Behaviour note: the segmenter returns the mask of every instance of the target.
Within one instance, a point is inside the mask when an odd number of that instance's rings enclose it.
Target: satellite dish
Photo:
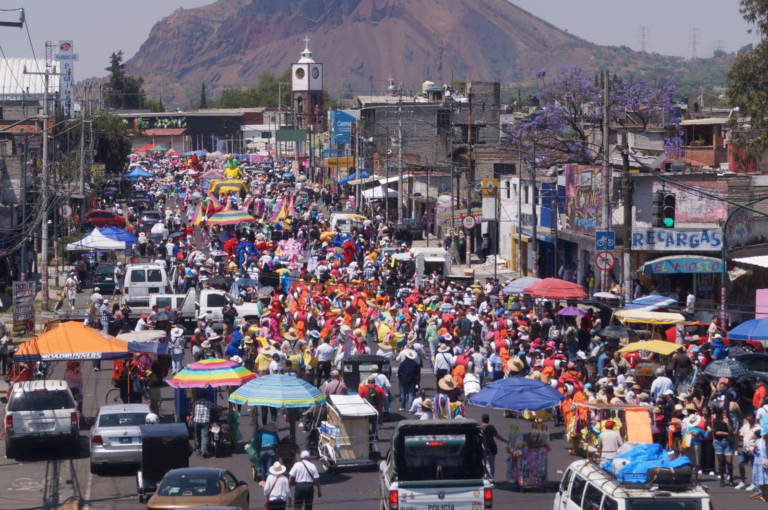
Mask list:
[[[716,207],[713,209],[713,213],[716,218],[720,220],[724,220],[726,219],[728,214],[726,209],[722,207]]]

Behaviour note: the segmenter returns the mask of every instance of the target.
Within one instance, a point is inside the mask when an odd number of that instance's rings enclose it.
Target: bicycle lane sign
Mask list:
[[[615,231],[597,231],[595,238],[595,247],[596,251],[614,251],[615,247]]]

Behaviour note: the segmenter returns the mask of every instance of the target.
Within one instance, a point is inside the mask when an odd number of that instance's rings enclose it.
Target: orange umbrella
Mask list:
[[[77,322],[66,322],[21,345],[14,357],[15,362],[103,360],[125,359],[129,358],[132,352],[144,352],[149,350],[139,346],[143,343],[127,342],[106,334]]]

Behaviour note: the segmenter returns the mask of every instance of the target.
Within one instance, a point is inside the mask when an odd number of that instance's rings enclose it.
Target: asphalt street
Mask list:
[[[46,444],[23,451],[17,460],[4,458],[4,442],[0,442],[0,485],[6,489],[0,503],[0,509],[55,509],[73,495],[81,498],[87,507],[98,509],[141,509],[147,507],[138,501],[135,478],[136,467],[111,468],[96,476],[89,473],[87,430],[82,430],[82,453],[76,458],[59,452]],[[562,438],[563,428],[551,429],[553,438],[548,470],[549,486],[546,492],[517,492],[503,480],[506,468],[504,456],[500,454],[496,459],[497,484],[494,493],[494,508],[522,507],[527,510],[552,508],[557,484],[563,471],[574,458],[567,455],[567,444]],[[315,500],[315,508],[331,508],[356,510],[380,507],[378,472],[349,470],[334,474],[321,474],[323,497]],[[192,466],[224,467],[232,471],[237,478],[248,481],[251,492],[251,508],[262,508],[264,501],[263,491],[251,478],[250,462],[244,453],[245,440],[239,442],[233,452],[225,451],[223,457],[206,459],[193,455],[190,460]],[[106,399],[106,393],[111,387],[111,363],[104,361],[101,372],[93,372],[90,362],[84,364],[85,398],[84,413],[92,418]],[[705,476],[703,481],[711,490],[715,508],[738,506],[745,510],[762,507],[761,503],[748,498],[746,493],[728,487],[719,488],[717,480]],[[484,411],[491,415],[491,421],[503,435],[512,418],[504,418],[502,412],[467,406],[468,417],[478,420]],[[403,413],[393,412],[391,421],[385,424],[379,436],[379,449],[386,452],[395,421],[406,418]],[[164,421],[170,420],[173,412],[172,388],[165,388],[162,409]],[[239,424],[244,437],[249,438],[253,432],[245,407]],[[425,370],[421,381],[430,393],[434,392],[434,377]],[[63,377],[64,364],[60,363],[54,368],[52,378]],[[287,434],[286,421],[279,417],[280,434]],[[299,438],[303,444],[304,434],[300,429]],[[398,383],[393,380],[393,391]],[[395,402],[395,411],[400,404]]]

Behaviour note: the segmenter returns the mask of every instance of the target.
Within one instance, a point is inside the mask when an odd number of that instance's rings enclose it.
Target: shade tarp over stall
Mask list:
[[[369,189],[362,192],[363,197],[367,199],[375,199],[384,198],[384,192],[381,187],[376,187]],[[387,188],[387,197],[398,197],[398,192],[394,190]]]
[[[15,362],[105,360],[126,359],[136,352],[143,352],[167,354],[167,348],[163,348],[161,353],[154,349],[148,349],[144,342],[128,342],[111,336],[77,322],[66,322],[21,345],[14,357]],[[153,344],[168,346],[157,342],[149,342]]]
[[[622,324],[631,323],[638,323],[660,325],[672,325],[683,324],[686,319],[681,314],[675,313],[669,313],[642,311],[626,310],[616,311],[615,316]]]
[[[101,233],[98,229],[94,229],[91,233],[79,241],[67,244],[67,251],[109,250],[125,250],[126,246],[125,242],[112,239]]]

